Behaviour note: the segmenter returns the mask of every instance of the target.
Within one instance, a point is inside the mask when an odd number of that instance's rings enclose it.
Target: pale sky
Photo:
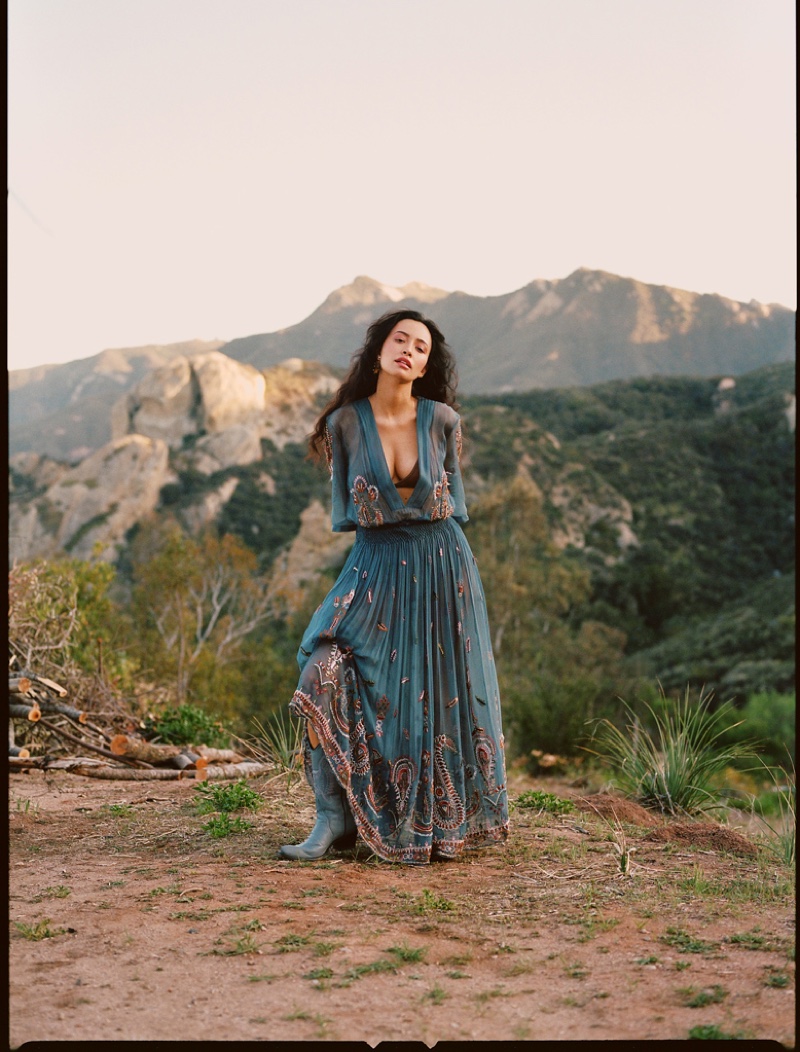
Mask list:
[[[85,358],[110,347],[246,336],[302,321],[332,291],[362,273],[394,286],[414,281],[482,296],[508,293],[538,278],[559,279],[584,266],[699,292],[796,306],[795,32],[793,0],[9,0],[9,365],[12,369]]]

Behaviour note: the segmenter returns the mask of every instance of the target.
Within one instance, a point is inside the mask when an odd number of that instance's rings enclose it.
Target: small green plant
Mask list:
[[[635,963],[642,965],[651,965],[655,964],[659,962],[659,957],[651,955],[643,958],[637,959]]]
[[[303,720],[290,718],[282,710],[272,714],[264,726],[257,717],[251,717],[259,733],[258,747],[286,778],[286,787],[288,792],[294,780],[300,778],[303,762],[301,745],[303,732]]]
[[[426,888],[423,888],[421,895],[417,897],[413,910],[415,912],[422,915],[431,912],[447,912],[455,910],[455,904],[451,901],[437,895]]]
[[[796,771],[792,763],[791,774],[782,768],[764,767],[773,783],[774,790],[771,794],[773,815],[768,818],[763,807],[759,814],[754,807],[754,811],[766,830],[765,845],[768,851],[783,864],[793,867],[796,859]]]
[[[31,941],[40,941],[47,938],[52,938],[66,933],[66,929],[61,928],[53,930],[50,926],[51,922],[49,918],[44,918],[32,924],[28,924],[23,922],[15,922],[15,926],[21,933],[23,937]]]
[[[67,898],[71,893],[71,889],[68,887],[63,885],[46,887],[33,901],[40,901],[46,898],[50,899],[55,898]]]
[[[703,941],[678,928],[668,927],[665,934],[660,937],[660,941],[676,949],[680,952],[699,954],[711,954],[715,948],[714,944]]]
[[[765,976],[764,985],[773,988],[787,988],[790,984],[790,977],[786,972],[778,971],[774,971]]]
[[[614,769],[618,786],[644,806],[675,816],[698,813],[719,806],[719,791],[713,787],[715,776],[731,765],[753,755],[751,747],[746,743],[722,744],[721,739],[730,726],[730,707],[727,703],[711,713],[710,708],[713,693],[705,694],[701,689],[697,702],[692,701],[688,685],[683,698],[670,702],[665,698],[661,714],[648,704],[644,703],[656,732],[651,734],[628,703],[622,702],[631,722],[622,730],[607,719],[596,721],[600,728],[594,733],[600,749],[594,753]]]
[[[387,952],[391,954],[404,963],[418,963],[423,961],[427,952],[427,947],[412,948],[404,944],[403,946],[393,946],[388,948]]]
[[[303,936],[295,933],[291,933],[280,938],[275,943],[277,953],[286,953],[295,951],[307,945],[310,940],[310,936]]]
[[[167,710],[155,716],[149,716],[145,721],[145,735],[150,738],[158,738],[161,742],[180,745],[201,744],[215,748],[226,748],[230,746],[231,735],[220,720],[194,705],[185,702],[174,709]]]
[[[688,1033],[689,1040],[739,1040],[743,1038],[744,1034],[740,1031],[733,1033],[727,1032],[721,1029],[719,1025],[715,1024],[703,1024],[691,1028]]]
[[[312,980],[326,980],[332,978],[333,974],[334,974],[332,969],[328,967],[314,969],[304,975],[304,978]]]
[[[423,995],[423,1000],[431,1002],[436,1005],[440,1005],[447,999],[448,995],[446,991],[437,984]]]
[[[134,810],[132,806],[127,804],[111,804],[102,809],[104,809],[111,815],[115,817],[129,817],[134,814]]]
[[[769,945],[769,940],[764,935],[760,934],[760,928],[755,928],[748,932],[738,933],[724,938],[723,941],[734,945],[738,945],[751,950],[768,950],[774,948]]]
[[[575,811],[575,806],[571,801],[559,797],[554,794],[538,790],[526,790],[519,795],[515,802],[517,808],[534,811],[538,814],[545,812],[556,815],[562,815]]]
[[[230,813],[224,812],[219,814],[214,814],[202,827],[203,831],[207,833],[214,839],[220,839],[233,834],[242,833],[252,828],[252,823],[245,820],[238,816],[231,818]]]
[[[385,973],[396,973],[398,967],[395,962],[387,959],[379,959],[371,963],[357,966],[350,969],[345,973],[343,985],[348,985],[353,981],[361,978],[366,975]]]
[[[195,790],[200,798],[195,801],[198,813],[203,814],[215,812],[231,813],[244,808],[255,812],[261,805],[262,801],[260,796],[247,783],[246,779],[241,779],[235,783],[226,785],[211,785],[205,781],[195,786]]]
[[[714,985],[710,989],[698,990],[694,987],[686,987],[678,991],[683,998],[685,1007],[695,1008],[704,1007],[710,1004],[721,1003],[728,995],[728,991],[718,985]]]

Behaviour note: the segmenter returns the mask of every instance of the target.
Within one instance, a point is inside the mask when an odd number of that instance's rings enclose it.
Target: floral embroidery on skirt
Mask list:
[[[362,838],[381,859],[420,864],[505,840],[509,827],[500,703],[483,591],[473,555],[459,525],[451,519],[358,530],[355,544],[335,585],[313,616],[297,655],[302,673],[289,709],[311,723],[348,800]],[[306,773],[310,781],[309,744],[305,734]]]

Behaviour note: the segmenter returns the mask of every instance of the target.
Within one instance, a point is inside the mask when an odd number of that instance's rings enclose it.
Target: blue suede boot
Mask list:
[[[310,750],[314,792],[317,814],[316,822],[309,836],[303,843],[296,845],[282,845],[278,851],[282,857],[294,860],[312,860],[320,858],[332,847],[349,847],[355,843],[357,828],[346,802],[346,798],[320,745]]]

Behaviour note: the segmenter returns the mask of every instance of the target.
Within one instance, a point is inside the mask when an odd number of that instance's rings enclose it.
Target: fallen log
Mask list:
[[[26,676],[9,676],[9,693],[21,695],[27,694],[33,684],[31,679]]]
[[[242,763],[245,758],[234,750],[226,749],[216,749],[202,745],[190,747],[197,754],[212,763]]]
[[[266,773],[274,768],[272,764],[250,763],[208,767],[203,770],[180,770],[161,768],[141,769],[137,770],[100,764],[83,759],[50,761],[46,765],[23,760],[22,764],[64,770],[70,773],[98,779],[132,781],[194,779],[198,781],[247,778]],[[10,759],[9,763],[16,767],[21,765]]]
[[[32,705],[16,704],[9,704],[9,715],[16,718],[26,719],[31,722],[38,722],[41,718],[42,714],[37,702]]]
[[[24,759],[30,758],[30,751],[26,748],[17,746],[10,743],[8,747],[8,753],[9,757],[18,757]]]
[[[200,770],[205,769],[208,765],[208,760],[184,748],[182,752],[170,758],[169,762],[169,766],[181,770]]]
[[[108,750],[90,743],[71,734],[63,729],[52,724],[45,720],[41,720],[41,725],[50,731],[70,742],[90,751],[98,754],[108,759],[117,760],[123,763],[129,764],[135,767],[149,767],[149,764],[138,759],[124,756],[118,756]]]
[[[161,745],[129,737],[123,734],[118,734],[113,737],[110,743],[111,754],[119,758],[124,757],[141,760],[153,765],[163,764],[168,762],[183,751],[185,747],[176,745]]]
[[[41,711],[45,713],[53,713],[67,716],[72,719],[77,721],[82,724],[86,723],[88,719],[88,713],[78,710],[71,706],[44,698],[38,697],[38,701]]]

